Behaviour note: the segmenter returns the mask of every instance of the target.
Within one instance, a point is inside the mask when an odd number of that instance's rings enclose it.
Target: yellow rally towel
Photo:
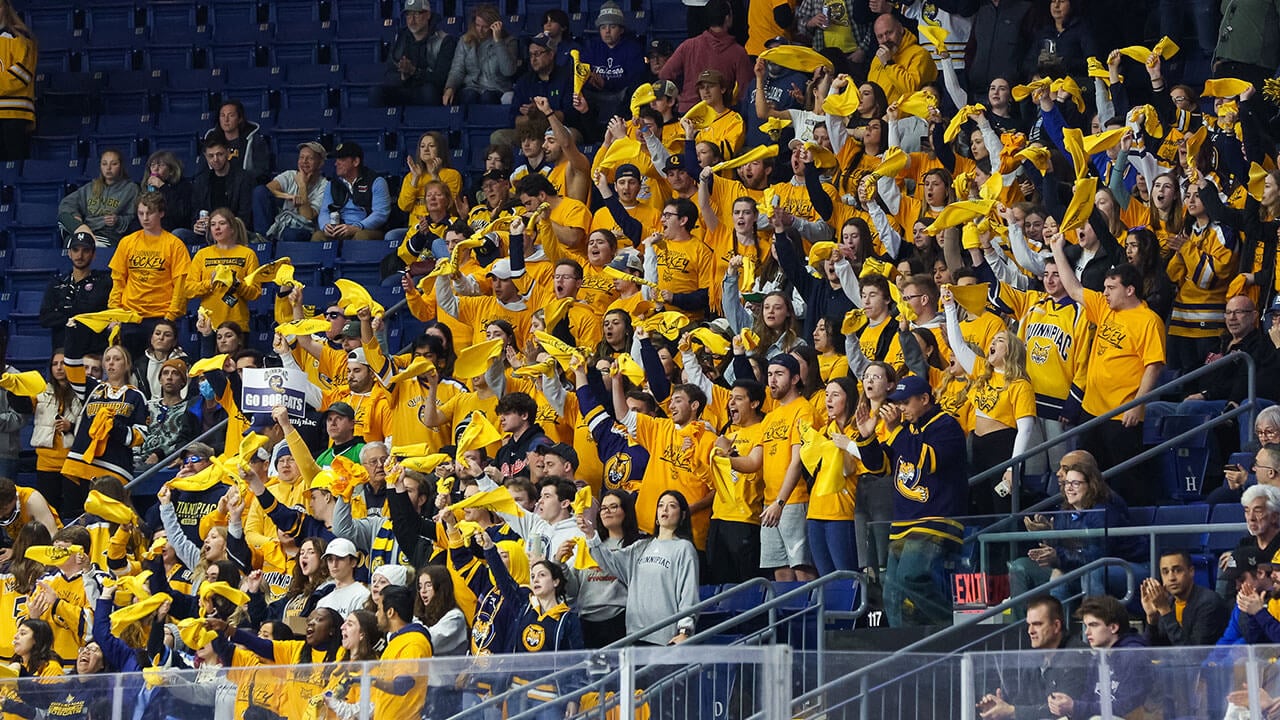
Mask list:
[[[1205,97],[1216,97],[1227,98],[1239,96],[1253,85],[1251,83],[1234,78],[1219,78],[1206,80],[1200,96]]]
[[[1114,129],[1083,137],[1082,140],[1083,149],[1087,155],[1091,156],[1096,153],[1103,152],[1119,144],[1128,128],[1124,127],[1114,128]]]
[[[1075,230],[1086,224],[1094,206],[1098,178],[1090,177],[1077,180],[1073,189],[1073,196],[1059,225],[1059,232],[1065,234],[1070,231]]]
[[[34,545],[27,548],[24,554],[25,558],[50,567],[55,567],[61,564],[74,555],[80,554],[85,552],[83,547],[79,545],[71,545],[67,547],[48,545]]]
[[[1048,173],[1050,168],[1050,153],[1048,149],[1037,145],[1031,145],[1016,153],[1015,157],[1030,162],[1042,175]]]
[[[900,113],[917,117],[928,120],[930,109],[938,105],[938,100],[932,90],[925,88],[899,100],[899,109]]]
[[[574,568],[577,570],[586,570],[599,568],[598,564],[591,555],[589,551],[586,538],[580,535],[574,538],[575,548],[575,555]]]
[[[1088,77],[1103,80],[1109,87],[1110,83],[1110,72],[1108,67],[1097,58],[1090,56],[1087,60],[1087,73]],[[1120,76],[1121,82],[1124,76]]]
[[[93,417],[88,431],[90,442],[82,454],[83,462],[90,465],[106,448],[110,433],[114,426],[115,408],[108,406],[99,409]]]
[[[643,367],[628,353],[620,353],[616,358],[618,373],[624,376],[634,385],[642,387],[645,381],[645,373]]]
[[[792,125],[792,120],[775,117],[770,117],[766,122],[759,126],[759,130],[763,133],[767,134],[776,141],[782,130]]]
[[[382,305],[373,300],[367,290],[362,286],[352,281],[343,279],[336,279],[333,284],[339,289],[341,296],[338,303],[347,315],[355,315],[360,309],[369,308],[373,317],[381,317],[385,311]]]
[[[1153,54],[1167,61],[1179,51],[1179,46],[1167,36],[1160,39],[1152,49],[1137,45],[1120,48],[1118,52],[1123,55],[1145,65]]]
[[[426,442],[417,443],[400,445],[394,445],[390,451],[390,455],[396,458],[405,458],[426,456],[431,452]]]
[[[329,320],[322,318],[309,318],[282,324],[276,327],[276,332],[286,336],[306,336],[327,331],[333,325]]]
[[[572,59],[574,95],[581,95],[584,86],[592,71],[591,65],[580,61],[580,55],[578,49],[574,49],[569,52]]]
[[[504,485],[489,490],[480,492],[447,507],[451,511],[469,508],[486,508],[510,515],[522,516],[524,512],[514,500],[509,491]]]
[[[1050,91],[1056,93],[1065,91],[1072,99],[1079,112],[1084,113],[1086,108],[1082,92],[1080,88],[1073,78],[1068,76],[1051,82]]]
[[[545,328],[554,329],[564,319],[574,302],[574,298],[569,297],[552,300],[544,307]]]
[[[964,200],[948,204],[926,230],[928,234],[934,235],[943,230],[978,218],[985,217],[992,209],[994,202],[989,200]]]
[[[989,283],[979,283],[979,284],[963,286],[957,285],[948,285],[957,304],[975,316],[981,315],[985,310],[989,288]]]
[[[400,382],[411,380],[435,371],[436,369],[433,363],[425,358],[419,357],[415,357],[404,369],[388,378],[387,383],[388,386],[394,385]]]
[[[8,373],[0,374],[0,388],[17,396],[33,398],[43,393],[48,385],[38,370],[18,373]]]
[[[330,486],[330,492],[341,497],[346,501],[350,502],[353,493],[356,488],[368,482],[368,472],[362,465],[343,456],[335,456],[332,464],[328,470],[336,476]]]
[[[565,370],[570,370],[572,361],[575,356],[581,358],[582,354],[575,348],[546,332],[537,331],[533,334],[546,352]]]
[[[655,283],[646,280],[642,277],[634,275],[625,271],[614,268],[606,265],[603,269],[603,274],[612,279],[617,280],[630,281],[640,285],[649,287],[656,290],[659,286]]]
[[[689,335],[690,341],[699,343],[709,352],[714,355],[721,356],[727,355],[731,347],[731,342],[710,328],[706,327],[701,327],[692,331]]]
[[[584,486],[577,491],[571,503],[571,507],[573,514],[581,516],[591,507],[593,498],[590,486]]]
[[[629,103],[632,121],[638,121],[638,113],[641,108],[656,100],[656,95],[650,83],[643,83],[636,88],[632,95]]]
[[[94,332],[103,332],[111,322],[128,323],[137,323],[141,321],[140,313],[133,311],[118,309],[113,309],[95,312],[78,314],[72,317],[73,320],[84,325]]]
[[[545,376],[549,377],[555,374],[556,363],[552,360],[548,360],[525,365],[512,371],[512,376],[529,379],[536,379]]]
[[[908,155],[899,147],[892,147],[887,150],[883,154],[880,162],[874,170],[872,170],[872,174],[878,177],[895,177],[905,169],[910,159]]]
[[[123,629],[132,623],[144,620],[158,611],[160,607],[172,601],[172,597],[167,593],[161,592],[138,601],[128,606],[118,609],[111,613],[110,620],[112,634],[118,636]],[[249,596],[245,595],[245,606]]]
[[[1265,188],[1265,182],[1268,172],[1260,165],[1256,162],[1251,162],[1249,170],[1248,181],[1248,192],[1251,197],[1260,202]]]
[[[401,467],[405,469],[427,474],[434,473],[436,469],[441,463],[451,461],[451,457],[444,453],[434,453],[429,455],[421,456],[408,457],[401,462]]]
[[[860,277],[866,277],[870,275],[879,275],[888,279],[892,279],[895,271],[894,267],[891,263],[874,258],[867,258],[863,263],[863,268]]]
[[[949,36],[948,31],[942,27],[921,23],[917,29],[921,38],[927,40],[934,48],[936,53],[940,55],[947,51],[946,45],[946,41]]]
[[[202,492],[223,481],[226,476],[225,470],[217,464],[211,464],[210,466],[190,476],[177,478],[170,481],[166,484],[173,490],[188,492]]]
[[[834,116],[851,116],[856,112],[860,103],[858,84],[849,79],[847,75],[841,75],[848,81],[844,89],[838,93],[829,94],[823,101],[822,112]]]
[[[855,334],[859,332],[868,325],[869,322],[864,310],[860,308],[854,308],[846,313],[842,321],[841,332],[845,335]]]
[[[789,69],[811,74],[820,67],[824,67],[831,71],[835,69],[831,60],[810,48],[798,45],[781,45],[765,50],[758,58]]]
[[[900,290],[896,284],[891,282],[889,287],[891,298],[898,309],[901,316],[911,322],[918,320],[918,314],[905,300],[902,295]]]
[[[473,410],[469,417],[469,421],[458,442],[456,453],[457,462],[461,465],[464,454],[469,451],[480,449],[501,441],[502,436],[482,413]]]
[[[807,261],[809,266],[815,268],[820,267],[821,263],[830,258],[837,249],[836,243],[829,241],[820,241],[813,244],[808,255]]]
[[[96,490],[91,490],[84,504],[84,511],[97,516],[111,523],[122,525],[136,524],[137,517],[134,511],[127,505]]]
[[[958,136],[960,129],[965,122],[969,120],[969,116],[976,113],[983,113],[987,109],[981,103],[976,104],[967,105],[957,111],[956,115],[952,118],[944,132],[943,138],[947,142],[951,142]]]
[[[450,476],[445,478],[439,478],[436,483],[436,489],[438,495],[448,496],[452,492],[455,482],[455,477]]]
[[[743,166],[757,160],[764,160],[778,156],[779,149],[776,144],[768,145],[757,146],[738,156],[713,165],[711,169],[716,173]]]
[[[611,170],[628,163],[635,164],[637,158],[647,152],[640,141],[630,138],[622,138],[613,141],[605,151],[599,156],[594,164],[595,169],[602,170]]]
[[[214,274],[211,282],[215,284],[220,284],[229,289],[236,282],[234,270],[229,266],[225,265],[221,265],[217,269]]]
[[[729,501],[731,505],[741,509],[746,507],[743,497],[743,488],[731,467],[731,462],[729,457],[720,453],[713,447],[709,456],[712,484],[717,496],[724,495],[721,499]]]
[[[217,638],[217,633],[206,628],[203,618],[187,618],[178,622],[179,634],[184,644],[193,651],[208,646]]]
[[[223,597],[238,606],[246,606],[250,599],[248,594],[224,581],[216,582],[202,582],[199,588],[199,597],[203,600],[213,595],[217,595]]]
[[[695,129],[704,129],[710,125],[715,120],[717,116],[714,109],[705,102],[701,101],[690,108],[681,118],[686,119],[691,121]]]
[[[222,369],[228,357],[228,353],[223,353],[212,357],[199,360],[191,366],[188,372],[190,377],[197,377],[209,371],[220,370]]]
[[[1049,91],[1053,80],[1046,78],[1042,78],[1027,84],[1023,84],[1015,85],[1011,90],[1011,94],[1014,99],[1019,102],[1023,101],[1030,97],[1038,90]]]
[[[657,314],[641,323],[647,332],[659,334],[673,341],[677,338],[681,330],[690,323],[688,317],[681,313],[672,311],[668,311]]]
[[[259,285],[273,281],[282,286],[292,283],[293,271],[290,258],[283,257],[261,265],[246,277],[246,283]],[[287,272],[283,271],[288,268]]]
[[[151,596],[148,581],[152,574],[149,569],[137,575],[124,576],[116,580],[108,578],[104,579],[103,584],[107,587],[116,587],[116,604],[126,605],[133,600],[141,600]]]
[[[801,461],[810,474],[816,473],[813,494],[817,496],[836,494],[845,487],[843,452],[817,428],[809,426],[802,432]]]
[[[455,362],[454,371],[455,377],[467,380],[484,375],[493,360],[501,355],[504,350],[504,341],[500,338],[475,344],[460,351]]]
[[[804,143],[804,147],[810,154],[815,167],[822,169],[830,169],[839,167],[839,162],[835,154],[824,146],[809,141]]]
[[[1083,132],[1077,128],[1063,128],[1063,142],[1064,148],[1072,159],[1077,179],[1085,177],[1089,170],[1088,156],[1085,152],[1083,142]]]

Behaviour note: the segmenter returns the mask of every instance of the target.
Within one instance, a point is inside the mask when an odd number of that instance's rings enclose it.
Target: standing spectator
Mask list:
[[[512,81],[518,68],[516,39],[507,35],[496,7],[490,4],[480,4],[471,10],[471,21],[455,52],[442,97],[443,105],[496,104],[502,102],[512,88]]]
[[[876,419],[863,407],[856,415],[859,432],[858,446],[869,473],[881,475],[891,468],[897,492],[885,584],[885,609],[891,626],[950,623],[951,615],[950,589],[946,581],[946,567],[962,542],[963,525],[955,519],[968,511],[965,436],[956,420],[939,409],[927,380],[913,375],[900,380]],[[882,421],[889,441],[883,444],[877,436],[877,421]]]
[[[191,402],[186,396],[188,385],[188,374],[186,361],[178,358],[173,358],[162,363],[154,394],[147,406],[151,421],[148,435],[135,454],[135,462],[148,467],[157,463],[195,439],[197,418],[186,410]]]
[[[1237,0],[1222,4],[1222,19],[1219,26],[1217,44],[1213,54],[1213,77],[1233,77],[1249,81],[1260,89],[1264,80],[1271,78],[1280,62],[1280,45],[1273,40],[1280,35],[1280,9],[1271,0]]]
[[[35,124],[34,90],[37,61],[37,43],[31,32],[9,0],[0,0],[0,65],[7,70],[4,82],[0,83],[0,161],[25,160],[30,152],[29,135]]]
[[[138,200],[137,214],[142,229],[122,239],[111,261],[112,285],[109,302],[111,308],[135,311],[142,317],[142,323],[126,325],[121,331],[121,341],[133,357],[140,353],[156,322],[161,317],[173,320],[185,314],[185,281],[190,261],[187,249],[177,237],[163,230],[161,222],[165,212],[164,198],[157,193],[147,193]]]
[[[624,13],[614,0],[609,0],[601,6],[595,22],[598,36],[589,39],[581,56],[582,62],[590,64],[592,71],[584,88],[584,95],[598,117],[607,118],[622,114],[624,94],[644,80],[646,69],[643,44],[635,36],[626,30]]]
[[[247,233],[243,223],[224,207],[219,207],[210,214],[208,223],[210,244],[200,249],[193,258],[185,289],[189,300],[199,299],[201,310],[206,312],[209,323],[218,327],[229,321],[237,323],[242,328],[248,328],[249,313],[247,304],[259,298],[262,292],[260,283],[247,282],[246,278],[257,269],[259,263],[256,253],[248,247]]]
[[[796,0],[749,0],[746,19],[748,31],[748,39],[745,46],[746,52],[752,57],[758,56],[765,50],[767,41],[777,38],[789,43],[791,39],[791,32],[795,22]]]
[[[657,39],[649,43],[645,58],[648,68],[647,82],[656,82],[659,78],[662,69],[674,53],[674,48],[669,40]]]
[[[897,98],[914,93],[918,89],[935,81],[938,74],[937,66],[927,50],[920,45],[915,34],[905,29],[896,16],[887,13],[879,16],[874,25],[876,39],[879,45],[871,62],[867,80],[880,86],[888,98]]]
[[[581,52],[582,47],[573,37],[570,31],[570,21],[568,15],[563,9],[553,8],[544,12],[541,24],[542,30],[540,34],[548,38],[548,48],[552,51],[556,65],[563,66],[571,62],[570,52],[575,49]]]
[[[335,161],[336,176],[329,180],[322,207],[330,213],[321,229],[313,234],[312,240],[346,239],[367,240],[384,238],[382,229],[390,210],[389,192],[386,181],[365,165],[362,147],[353,142],[339,144],[330,155]]]
[[[36,452],[36,466],[37,488],[51,506],[63,516],[71,508],[64,507],[62,500],[62,489],[64,482],[61,470],[74,439],[75,421],[79,418],[84,398],[75,392],[67,378],[63,351],[55,350],[50,362],[48,383],[45,390],[35,398],[33,428],[31,443]]]
[[[211,141],[220,141],[226,149],[229,163],[238,170],[243,170],[252,182],[256,182],[258,178],[266,176],[270,167],[270,153],[266,140],[260,133],[260,126],[245,119],[244,105],[239,100],[228,100],[220,106],[218,126],[209,130],[204,136],[204,147],[207,149]]]
[[[254,191],[254,182],[250,174],[237,168],[230,160],[230,147],[225,140],[216,138],[205,141],[204,156],[207,167],[195,177],[192,183],[192,209],[205,214],[196,218],[189,231],[184,227],[173,232],[188,243],[204,240],[208,234],[208,213],[218,208],[228,208],[247,226],[252,226],[252,199]]]
[[[728,89],[747,87],[753,78],[753,67],[747,54],[730,33],[733,26],[734,16],[727,0],[712,0],[705,7],[709,25],[706,31],[680,44],[658,73],[660,79],[674,81],[681,89],[679,107],[686,109],[693,107],[699,100],[698,79],[707,70],[718,71],[723,79],[722,86]],[[732,98],[726,98],[727,103],[732,103]]]
[[[1163,552],[1159,560],[1159,578],[1147,578],[1141,585],[1141,599],[1148,626],[1146,638],[1151,645],[1196,646],[1212,645],[1221,637],[1226,627],[1230,613],[1221,596],[1209,589],[1195,584],[1194,567],[1190,554],[1180,549]]]
[[[319,142],[303,142],[297,146],[299,152],[296,170],[283,171],[271,180],[266,187],[270,194],[282,202],[282,206],[263,233],[269,239],[277,239],[285,241],[308,241],[319,228],[319,219],[324,211],[324,200],[330,181],[321,174],[325,159],[325,149]],[[254,192],[254,223],[260,228],[274,214],[269,212],[272,203],[262,203],[260,193]]]
[[[141,189],[142,192],[158,192],[165,198],[167,210],[163,222],[164,229],[172,233],[179,228],[188,228],[192,222],[192,189],[190,180],[183,176],[183,165],[173,152],[166,150],[152,152],[147,162],[147,173]]]
[[[1027,51],[1026,46],[1028,34],[1023,30],[1031,5],[1027,0],[983,0],[974,17],[967,64],[970,98],[981,98],[987,94],[993,80],[1000,78],[1015,78],[1020,76],[1020,68]]]
[[[0,391],[0,477],[9,478],[17,478],[19,453],[22,448],[20,431],[31,422],[30,414],[32,407],[30,398],[16,396],[7,391]],[[0,374],[12,374],[18,371],[11,366],[0,365]]]
[[[1099,715],[1103,691],[1110,695],[1111,715],[1126,716],[1142,706],[1153,682],[1151,661],[1144,653],[1114,653],[1109,655],[1110,683],[1108,687],[1102,687],[1096,664],[1089,664],[1083,694],[1074,697],[1058,689],[1048,696],[1049,715],[1053,717],[1066,717],[1072,720],[1081,720]],[[1111,596],[1088,597],[1082,604],[1078,614],[1084,626],[1086,640],[1092,649],[1146,647],[1148,642],[1140,635],[1129,631],[1128,612],[1120,601]]]
[[[1024,75],[1038,74],[1051,77],[1066,75],[1078,77],[1085,76],[1087,69],[1087,58],[1096,56],[1098,52],[1092,28],[1076,9],[1072,0],[1049,0],[1050,21],[1035,30],[1025,63]]]
[[[62,199],[58,209],[58,223],[64,237],[85,227],[93,233],[98,243],[111,248],[128,232],[134,218],[134,208],[139,192],[139,186],[126,176],[123,169],[123,157],[118,150],[109,149],[102,152],[100,159],[100,175],[90,183],[84,185]]]
[[[67,254],[72,266],[70,272],[55,275],[47,287],[42,301],[39,318],[40,325],[50,330],[53,349],[63,347],[67,322],[72,316],[83,313],[95,312],[107,309],[112,289],[112,280],[109,272],[91,268],[96,253],[95,237],[89,232],[81,231],[73,234],[67,244]],[[106,345],[105,336],[94,342],[94,352],[99,352]]]
[[[151,333],[147,349],[135,358],[133,370],[132,384],[150,400],[158,396],[160,375],[163,364],[171,359],[185,359],[185,353],[178,344],[178,331],[176,323],[167,319],[163,319],[156,322]]]
[[[436,27],[428,0],[405,0],[403,8],[405,27],[397,32],[388,57],[388,79],[374,90],[371,104],[380,107],[410,105],[439,105],[457,46],[457,39]]]

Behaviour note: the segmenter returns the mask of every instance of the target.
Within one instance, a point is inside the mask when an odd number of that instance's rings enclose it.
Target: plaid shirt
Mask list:
[[[809,20],[816,16],[823,14],[828,4],[827,0],[801,0],[797,10],[797,22],[800,29],[811,37],[811,47],[816,51],[820,52],[826,49],[825,38],[821,28],[809,28],[807,24]],[[871,53],[876,48],[873,27],[856,23],[852,19],[851,3],[847,0],[845,14],[850,20],[850,28],[859,48]]]

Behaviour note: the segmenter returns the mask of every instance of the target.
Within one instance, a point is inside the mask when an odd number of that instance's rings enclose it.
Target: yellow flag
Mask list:
[[[193,364],[190,368],[188,373],[190,377],[198,377],[206,372],[218,370],[222,369],[228,357],[229,354],[223,353],[218,355],[200,360]]]
[[[479,492],[463,500],[453,504],[448,507],[450,511],[474,507],[479,508],[488,508],[505,514],[521,516],[525,513],[514,500],[506,486],[500,486],[490,490]]]
[[[710,328],[706,327],[701,327],[692,331],[689,335],[691,342],[696,342],[700,344],[709,352],[714,355],[721,356],[728,354],[731,347],[730,341],[725,338]]]
[[[764,160],[778,156],[779,149],[776,144],[757,146],[748,151],[728,160],[712,165],[712,171],[717,173],[743,166],[757,160]]]
[[[1253,86],[1248,82],[1233,78],[1206,79],[1201,97],[1214,97],[1229,98],[1238,96]]]
[[[6,373],[0,374],[0,388],[20,397],[34,398],[44,392],[47,387],[47,383],[39,371],[29,371],[18,373]]]
[[[573,48],[570,52],[572,60],[574,94],[580,95],[587,80],[591,74],[592,68],[590,64],[580,62],[579,50]]]
[[[145,598],[125,607],[118,609],[111,613],[110,620],[112,634],[118,636],[123,629],[132,623],[144,620],[158,611],[161,606],[172,601],[172,597],[167,593],[162,592]],[[247,606],[248,601],[247,594],[244,605]]]
[[[645,380],[645,373],[643,367],[628,353],[621,353],[616,357],[618,372],[628,379],[632,384],[638,387],[643,387]]]
[[[834,69],[833,63],[823,55],[810,48],[799,45],[780,45],[760,53],[759,58],[783,67],[812,75],[819,67],[826,67],[829,71]]]
[[[504,350],[504,339],[498,338],[493,340],[474,344],[460,351],[455,362],[454,375],[462,379],[470,379],[484,375],[488,369],[492,360],[500,356]]]
[[[85,512],[95,515],[111,523],[122,525],[136,524],[136,514],[129,506],[96,490],[91,490],[84,504]]]
[[[95,312],[78,314],[72,317],[73,320],[84,325],[94,332],[103,332],[111,322],[128,323],[137,323],[141,321],[140,313],[133,311],[118,309],[112,309]]]
[[[1073,196],[1059,225],[1059,232],[1065,234],[1071,230],[1075,230],[1086,224],[1094,206],[1098,178],[1090,177],[1077,180],[1073,189]]]
[[[590,485],[578,489],[573,500],[571,502],[571,507],[573,514],[580,516],[586,513],[591,506],[593,498]]]
[[[957,304],[975,316],[981,315],[985,310],[989,288],[989,283],[979,283],[979,284],[963,286],[957,285],[948,285]]]
[[[578,570],[586,570],[599,568],[598,564],[590,554],[586,538],[580,535],[574,537],[575,549],[575,556],[574,567]]]
[[[477,411],[473,411],[469,417],[469,421],[458,442],[456,454],[459,464],[466,452],[483,448],[502,440],[502,435],[494,428],[485,415]]]

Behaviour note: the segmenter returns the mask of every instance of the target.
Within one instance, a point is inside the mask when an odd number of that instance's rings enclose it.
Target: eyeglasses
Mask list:
[[[1079,487],[1087,485],[1087,480],[1064,480],[1059,484],[1063,487]]]
[[[678,213],[669,211],[665,211],[661,213],[661,218],[673,218],[678,217]]]
[[[617,504],[610,505],[601,505],[599,511],[602,512],[616,512],[622,510],[622,506]]]
[[[577,280],[581,279],[577,276],[572,274],[555,274],[552,279],[556,280],[567,281]]]
[[[1277,468],[1272,467],[1255,463],[1254,468],[1255,474],[1258,469],[1264,469],[1269,471],[1274,474],[1278,472]]]
[[[207,459],[201,456],[194,455],[184,458],[183,463],[185,465],[189,465],[198,463]]]
[[[906,295],[902,295],[904,300],[913,300],[917,298],[926,297],[926,294],[918,294]]]
[[[343,317],[343,312],[339,311],[327,311],[324,313],[324,317],[331,320],[336,319]]]
[[[1272,427],[1260,428],[1256,429],[1256,435],[1259,437],[1280,437],[1280,429]]]

